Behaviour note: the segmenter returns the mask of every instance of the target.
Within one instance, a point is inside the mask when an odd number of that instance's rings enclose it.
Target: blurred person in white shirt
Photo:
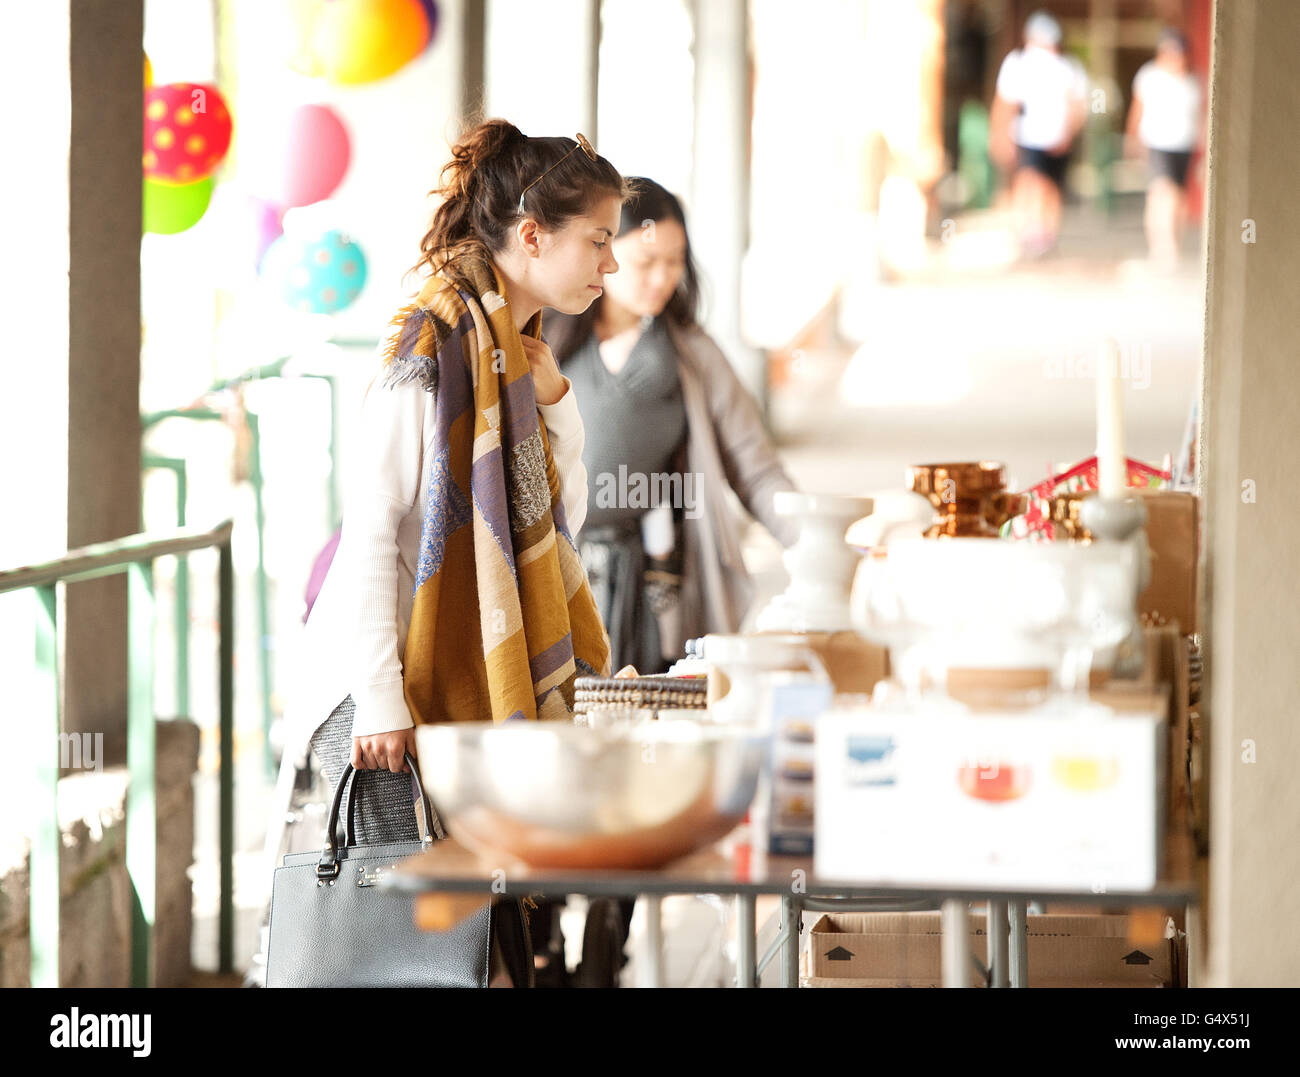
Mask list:
[[[1133,96],[1126,126],[1126,146],[1131,156],[1147,156],[1149,177],[1144,223],[1151,262],[1166,269],[1176,266],[1186,211],[1186,189],[1190,162],[1202,138],[1204,97],[1200,80],[1189,69],[1186,38],[1176,29],[1164,29],[1158,41],[1155,57],[1140,68],[1133,81]]]
[[[990,152],[997,164],[1007,170],[1013,169],[1012,200],[1022,252],[1028,257],[1039,257],[1055,249],[1060,226],[1063,184],[1070,150],[1084,122],[1087,75],[1079,61],[1061,54],[1061,26],[1049,13],[1037,11],[1026,20],[1023,47],[1008,54],[999,71],[990,121]]]

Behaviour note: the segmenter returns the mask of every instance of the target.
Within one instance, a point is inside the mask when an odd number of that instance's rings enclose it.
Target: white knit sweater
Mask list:
[[[362,404],[345,482],[345,519],[335,556],[291,662],[286,712],[286,748],[300,758],[314,730],[350,692],[356,705],[352,736],[362,736],[410,728],[413,724],[403,693],[401,657],[410,623],[416,569],[427,496],[423,462],[434,449],[435,396],[414,383],[384,389],[376,373]],[[561,486],[561,497],[570,530],[575,539],[587,512],[587,474],[582,459],[585,429],[567,377],[565,395],[555,404],[538,406],[547,430]]]

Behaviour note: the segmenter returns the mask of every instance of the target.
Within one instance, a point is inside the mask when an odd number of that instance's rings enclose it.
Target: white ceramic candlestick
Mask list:
[[[1123,425],[1123,386],[1119,368],[1119,350],[1114,340],[1107,337],[1100,351],[1097,378],[1097,444],[1096,448],[1099,492],[1101,498],[1115,500],[1125,498],[1128,493],[1127,467]]]
[[[1141,498],[1126,490],[1124,496],[1113,498],[1102,496],[1085,498],[1080,506],[1080,520],[1093,536],[1093,543],[1126,543],[1134,547],[1135,579],[1132,595],[1133,609],[1133,625],[1129,635],[1114,648],[1095,656],[1098,661],[1112,666],[1115,673],[1121,676],[1136,676],[1144,665],[1143,634],[1136,612],[1137,598],[1150,582],[1150,553],[1145,530],[1146,510]]]
[[[1097,447],[1098,497],[1086,499],[1080,507],[1080,519],[1093,535],[1094,540],[1125,542],[1133,544],[1138,566],[1138,580],[1133,596],[1134,603],[1149,579],[1149,554],[1142,525],[1145,519],[1145,508],[1129,488],[1123,426],[1123,390],[1118,347],[1113,339],[1107,338],[1101,347],[1097,377]],[[1142,662],[1141,631],[1135,616],[1133,632],[1118,647],[1113,661],[1116,671],[1124,674],[1136,672]]]
[[[844,542],[844,533],[848,525],[871,511],[873,502],[868,498],[789,491],[781,491],[774,496],[773,510],[779,515],[800,519],[801,527],[798,542],[783,553],[783,562],[790,577],[789,586],[760,611],[755,622],[756,630],[762,632],[836,632],[853,628],[849,602],[853,578],[859,558]]]

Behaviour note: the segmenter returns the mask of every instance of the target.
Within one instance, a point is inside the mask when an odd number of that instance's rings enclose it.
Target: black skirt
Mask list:
[[[668,666],[663,656],[658,624],[648,598],[645,580],[646,560],[639,519],[616,525],[585,527],[579,532],[578,547],[596,605],[610,638],[612,673],[631,663],[641,675],[665,672]]]

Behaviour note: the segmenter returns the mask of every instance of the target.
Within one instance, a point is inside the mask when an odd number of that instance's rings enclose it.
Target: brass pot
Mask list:
[[[1094,491],[1085,490],[1054,495],[1049,500],[1050,518],[1053,525],[1053,538],[1057,541],[1073,541],[1083,543],[1090,543],[1093,535],[1084,525],[1080,517],[1080,509],[1086,498],[1093,496]]]
[[[926,538],[973,537],[997,538],[1001,527],[1012,518],[1027,511],[1028,495],[1006,492],[1005,465],[991,461],[914,465],[908,469],[909,486],[915,492],[927,498],[936,510],[936,520],[925,533]]]

